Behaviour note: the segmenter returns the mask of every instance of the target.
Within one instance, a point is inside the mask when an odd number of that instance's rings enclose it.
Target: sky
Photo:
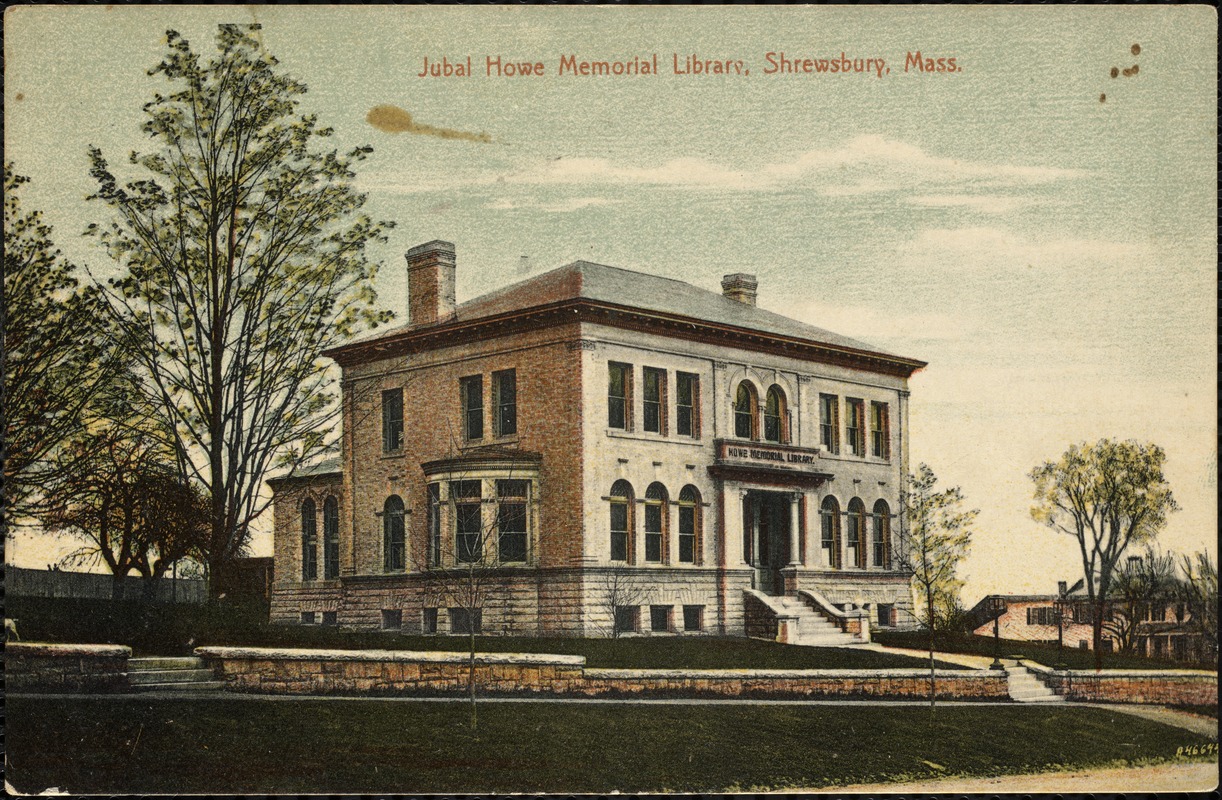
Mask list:
[[[8,8],[5,21],[5,157],[31,179],[22,202],[45,213],[66,256],[103,278],[116,269],[81,231],[107,214],[90,195],[86,148],[95,144],[117,165],[142,146],[141,106],[166,84],[146,73],[161,60],[167,29],[179,30],[201,54],[214,52],[215,24],[260,22],[263,46],[309,88],[301,107],[335,129],[336,147],[373,146],[357,178],[372,216],[397,223],[388,243],[370,251],[384,264],[376,283],[384,305],[406,318],[404,251],[433,238],[457,243],[459,302],[580,258],[687,281],[716,292],[725,272],[756,273],[760,306],[930,363],[911,380],[911,453],[980,510],[971,552],[961,569],[968,604],[991,592],[1047,592],[1082,573],[1074,541],[1032,521],[1030,469],[1075,443],[1109,437],[1155,442],[1167,451],[1166,475],[1181,506],[1158,539],[1164,550],[1217,552],[1216,405],[1216,14],[1211,7],[651,7],[44,7]],[[659,74],[558,75],[562,59],[652,64],[656,53]],[[27,531],[9,544],[10,563],[41,567],[54,556],[55,543]],[[848,73],[767,72],[782,56],[791,62],[833,60],[850,65]],[[488,76],[488,58],[543,65],[543,75]],[[427,63],[467,64],[473,76],[421,77]],[[955,71],[918,71],[908,55],[929,59],[954,59]],[[254,541],[257,554],[271,553],[266,529]],[[710,67],[695,75],[688,57]],[[714,60],[730,73],[709,75]]]

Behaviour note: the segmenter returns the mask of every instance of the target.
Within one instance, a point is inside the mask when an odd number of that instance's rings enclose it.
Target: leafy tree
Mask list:
[[[910,478],[903,496],[908,529],[895,558],[902,568],[912,573],[912,579],[922,599],[921,620],[927,629],[930,664],[930,702],[934,706],[936,695],[934,657],[936,632],[944,628],[960,615],[959,594],[963,584],[957,576],[957,568],[970,549],[972,530],[978,510],[963,510],[964,497],[958,486],[939,490],[936,476],[929,466],[922,463]]]
[[[1186,606],[1190,627],[1200,634],[1202,642],[1201,655],[1207,660],[1216,661],[1218,654],[1218,576],[1216,563],[1207,552],[1197,552],[1193,556],[1183,555],[1180,567],[1184,575],[1179,584],[1179,596]]]
[[[1102,633],[1105,613],[1120,560],[1130,545],[1151,543],[1166,523],[1167,515],[1178,508],[1163,473],[1164,451],[1156,445],[1103,439],[1094,444],[1071,445],[1059,461],[1042,463],[1029,474],[1035,485],[1035,502],[1031,516],[1055,531],[1072,537],[1078,542],[1091,616],[1096,669],[1102,669]]]
[[[1153,606],[1171,601],[1175,595],[1177,587],[1176,563],[1173,555],[1159,553],[1149,546],[1143,556],[1130,556],[1118,571],[1111,588],[1111,599],[1107,606],[1111,614],[1105,614],[1104,627],[1117,640],[1120,652],[1129,653],[1133,651],[1141,625]]]
[[[157,583],[174,561],[189,556],[199,556],[205,543],[206,502],[197,488],[182,482],[173,465],[173,453],[148,419],[139,417],[112,389],[91,403],[91,410],[105,410],[105,416],[93,417],[62,449],[56,479],[47,487],[45,521],[51,530],[65,532],[84,541],[84,545],[65,559],[69,563],[104,563],[114,576],[113,597],[121,599],[125,577],[134,570],[145,578],[145,593],[154,596]]]
[[[43,222],[41,212],[25,210],[21,206],[20,189],[29,179],[16,174],[14,166],[6,161],[4,180],[4,265],[3,294],[0,298],[3,338],[0,348],[0,374],[4,374],[0,412],[3,416],[4,450],[4,489],[8,523],[36,516],[42,499],[41,487],[54,477],[55,451],[79,426],[83,410],[97,386],[106,379],[111,361],[97,292],[79,286],[73,266],[52,243],[52,228]]]
[[[206,63],[176,31],[167,31],[167,54],[149,75],[164,77],[172,89],[146,103],[144,129],[152,151],[130,155],[130,170],[139,176],[122,185],[99,150],[91,149],[92,174],[100,188],[94,198],[112,209],[112,222],[87,228],[127,271],[109,287],[110,306],[146,379],[138,386],[170,439],[180,481],[199,484],[210,502],[207,554],[213,599],[226,564],[243,550],[251,523],[270,502],[261,489],[270,470],[292,470],[333,447],[338,408],[335,375],[319,357],[322,351],[392,316],[377,309],[372,280],[378,268],[366,258],[366,244],[384,240],[389,223],[379,223],[360,213],[365,197],[353,189],[354,168],[371,150],[361,146],[344,153],[321,147],[333,132],[296,108],[307,86],[277,71],[277,62],[256,40],[259,25],[221,25],[217,37],[217,54]]]

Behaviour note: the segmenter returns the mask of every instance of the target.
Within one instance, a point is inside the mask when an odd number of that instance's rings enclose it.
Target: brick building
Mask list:
[[[275,493],[275,575],[272,620],[445,634],[476,626],[484,633],[599,636],[619,631],[743,635],[752,613],[780,620],[795,603],[851,631],[851,620],[885,626],[914,624],[909,579],[895,559],[903,524],[900,511],[908,458],[908,378],[924,364],[755,307],[755,276],[727,275],[721,295],[676,281],[581,260],[456,306],[454,246],[435,240],[407,252],[409,324],[362,338],[326,353],[342,367],[343,457],[270,483]],[[447,594],[444,579],[477,564],[483,597],[474,616]]]
[[[1059,581],[1057,594],[1035,595],[988,595],[968,612],[970,632],[982,636],[993,636],[992,604],[997,600],[1005,601],[1005,610],[998,618],[998,635],[1003,639],[1062,645],[1070,648],[1091,649],[1093,644],[1093,610],[1082,579],[1071,586]],[[1119,628],[1131,629],[1132,654],[1172,661],[1206,662],[1209,658],[1200,632],[1193,626],[1185,604],[1165,597],[1162,602],[1142,603],[1130,611],[1121,600],[1112,608],[1105,608],[1101,643],[1104,653],[1121,651],[1117,633]]]

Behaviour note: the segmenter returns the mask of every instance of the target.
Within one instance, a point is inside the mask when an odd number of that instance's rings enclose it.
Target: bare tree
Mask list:
[[[936,476],[928,465],[922,463],[910,478],[903,498],[908,527],[905,540],[895,555],[902,569],[909,571],[923,601],[922,620],[927,629],[930,671],[929,686],[931,709],[935,704],[936,694],[935,653],[935,634],[954,614],[959,605],[958,599],[962,584],[956,574],[958,565],[969,551],[973,526],[978,510],[962,510],[963,497],[959,487],[938,489]]]
[[[166,56],[149,74],[165,78],[172,90],[146,103],[143,130],[153,150],[131,155],[129,168],[137,177],[122,185],[99,150],[89,152],[99,200],[114,213],[110,224],[88,227],[125,271],[108,292],[113,317],[145,379],[138,384],[149,407],[158,412],[182,481],[199,483],[210,502],[207,558],[214,599],[226,564],[242,552],[252,522],[267,506],[262,483],[271,470],[292,470],[332,448],[338,410],[335,372],[319,356],[363,328],[387,321],[390,313],[377,310],[372,281],[378,267],[366,258],[366,244],[383,240],[388,225],[359,214],[366,198],[353,189],[354,168],[371,150],[363,146],[342,153],[317,147],[333,133],[296,109],[307,87],[282,73],[257,39],[259,26],[221,25],[217,37],[217,55],[206,63],[177,32],[168,31]]]
[[[1218,576],[1216,563],[1207,552],[1201,552],[1183,556],[1180,565],[1183,575],[1178,588],[1180,599],[1185,603],[1189,625],[1201,638],[1200,655],[1206,660],[1216,661],[1218,654]]]
[[[601,608],[607,613],[609,621],[605,632],[612,638],[618,638],[621,632],[620,619],[621,609],[638,608],[645,603],[648,593],[638,582],[634,573],[629,568],[613,567],[602,574],[601,584],[599,588]]]
[[[1111,588],[1111,597],[1103,626],[1116,640],[1122,653],[1131,653],[1135,647],[1142,624],[1154,606],[1168,602],[1174,598],[1176,587],[1176,566],[1174,556],[1170,554],[1161,554],[1148,546],[1143,556],[1130,556],[1117,574]]]
[[[457,467],[452,471],[430,477],[426,548],[413,550],[412,568],[424,584],[425,594],[442,608],[450,608],[455,632],[468,636],[468,690],[472,731],[477,729],[476,636],[483,630],[483,613],[511,577],[509,569],[529,563],[532,557],[529,532],[533,501],[529,481],[513,474],[512,470],[491,478],[484,478],[464,467]],[[456,444],[452,450],[456,456],[459,451]]]
[[[1179,509],[1162,471],[1166,453],[1157,445],[1104,439],[1094,444],[1071,445],[1057,462],[1046,462],[1029,473],[1035,485],[1035,502],[1031,516],[1057,532],[1073,537],[1078,544],[1091,614],[1096,671],[1102,668],[1102,634],[1106,609],[1120,561],[1130,545],[1151,542],[1164,527],[1169,513]]]

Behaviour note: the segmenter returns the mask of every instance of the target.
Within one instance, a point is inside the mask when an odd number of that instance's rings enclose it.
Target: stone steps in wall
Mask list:
[[[800,598],[788,596],[772,598],[786,615],[795,616],[798,621],[798,638],[793,644],[809,646],[839,647],[861,645],[865,643],[859,638],[844,632],[838,627],[808,605]]]
[[[1028,703],[1058,703],[1065,702],[1063,697],[1056,694],[1026,668],[1017,663],[1005,663],[1005,670],[1007,674],[1008,692],[1011,699],[1017,702]]]
[[[214,672],[205,666],[203,659],[196,657],[147,657],[128,659],[128,683],[133,690],[142,692],[153,691],[180,691],[199,692],[218,691],[224,687],[224,682],[215,680]]]

